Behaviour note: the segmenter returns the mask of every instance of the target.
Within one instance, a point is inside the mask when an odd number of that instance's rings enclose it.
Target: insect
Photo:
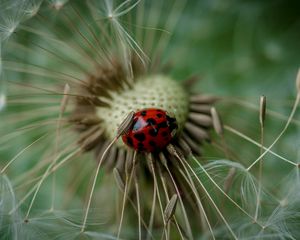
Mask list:
[[[149,108],[138,111],[134,114],[132,126],[122,137],[123,142],[127,145],[139,151],[146,152],[158,152],[169,144],[176,133],[178,126],[175,118],[169,116],[166,111],[159,109],[153,108]]]

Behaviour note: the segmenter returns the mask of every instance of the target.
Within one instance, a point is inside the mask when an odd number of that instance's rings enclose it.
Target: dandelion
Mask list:
[[[282,187],[299,181],[299,163],[274,148],[293,124],[299,124],[294,117],[299,103],[299,90],[290,117],[275,116],[286,121],[283,130],[272,140],[265,138],[268,128],[267,120],[271,114],[261,100],[258,131],[261,135],[260,141],[232,125],[218,113],[220,107],[215,105],[228,102],[242,104],[244,109],[252,109],[246,103],[195,91],[196,82],[193,77],[179,83],[169,69],[166,59],[170,41],[185,6],[186,1],[89,1],[85,2],[53,0],[49,1],[21,1],[2,3],[4,12],[0,27],[1,32],[2,60],[0,66],[1,155],[0,164],[0,236],[9,239],[193,239],[201,238],[216,239],[286,238],[296,239],[297,233],[292,219],[286,219],[298,203],[295,199],[298,183],[285,195],[277,191],[273,193],[264,173],[269,167],[268,160],[277,161],[288,166],[289,171],[282,175],[291,177]],[[239,146],[240,141],[246,141],[251,150],[257,147],[255,159],[241,157]],[[205,148],[212,148],[213,153],[221,156],[206,162]],[[233,135],[238,138],[238,144],[232,144]],[[176,62],[170,66],[176,68]]]

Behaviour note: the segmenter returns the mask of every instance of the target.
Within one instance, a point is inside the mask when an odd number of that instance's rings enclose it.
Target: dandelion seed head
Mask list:
[[[107,137],[112,140],[115,136],[119,125],[127,114],[131,111],[135,112],[145,108],[158,108],[166,111],[177,119],[179,129],[182,129],[187,117],[188,111],[188,97],[184,88],[177,82],[166,76],[160,75],[150,75],[139,80],[134,84],[133,88],[119,93],[118,92],[112,93],[112,97],[109,108],[98,108],[97,111],[98,116],[102,121],[103,127],[105,130]],[[118,141],[119,146],[123,145],[122,141]]]

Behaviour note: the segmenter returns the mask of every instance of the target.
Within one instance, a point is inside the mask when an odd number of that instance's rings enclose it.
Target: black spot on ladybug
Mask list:
[[[158,133],[158,130],[155,128],[151,128],[148,132],[150,136],[156,137]]]
[[[127,137],[127,140],[126,138],[128,145],[133,146],[133,139],[132,141],[131,137]]]
[[[163,114],[161,113],[159,113],[155,115],[159,118],[162,118],[163,116]]]
[[[141,114],[141,116],[146,116],[147,114],[147,112],[146,111],[142,111]]]
[[[154,141],[150,140],[149,143],[152,147],[156,147],[156,143]]]
[[[138,141],[142,141],[141,142],[145,140],[146,137],[144,133],[136,133],[135,135],[134,133],[134,138],[138,140]]]
[[[165,122],[162,122],[157,125],[159,129],[160,128],[164,128],[168,127],[168,126],[167,122],[163,121]]]
[[[152,125],[156,125],[156,123],[155,119],[151,118],[147,119],[146,121],[148,124],[154,126]]]
[[[164,131],[160,134],[164,137],[167,137],[168,136],[168,132],[167,131]]]

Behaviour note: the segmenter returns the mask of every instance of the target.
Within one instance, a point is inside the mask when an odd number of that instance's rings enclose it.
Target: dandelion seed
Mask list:
[[[259,115],[260,125],[263,127],[265,123],[266,107],[266,98],[265,96],[261,96],[260,99],[260,111]]]
[[[221,122],[220,118],[215,108],[213,108],[215,107],[211,108],[211,113],[213,121],[212,120],[214,128],[217,133],[221,136],[223,135],[223,126]]]
[[[165,215],[166,222],[170,222],[169,221],[173,216],[175,212],[178,199],[178,197],[175,193],[175,195],[173,195],[167,205],[164,213]]]
[[[132,126],[134,114],[134,112],[130,112],[123,121],[118,128],[117,135],[118,136],[120,136],[126,134]]]

